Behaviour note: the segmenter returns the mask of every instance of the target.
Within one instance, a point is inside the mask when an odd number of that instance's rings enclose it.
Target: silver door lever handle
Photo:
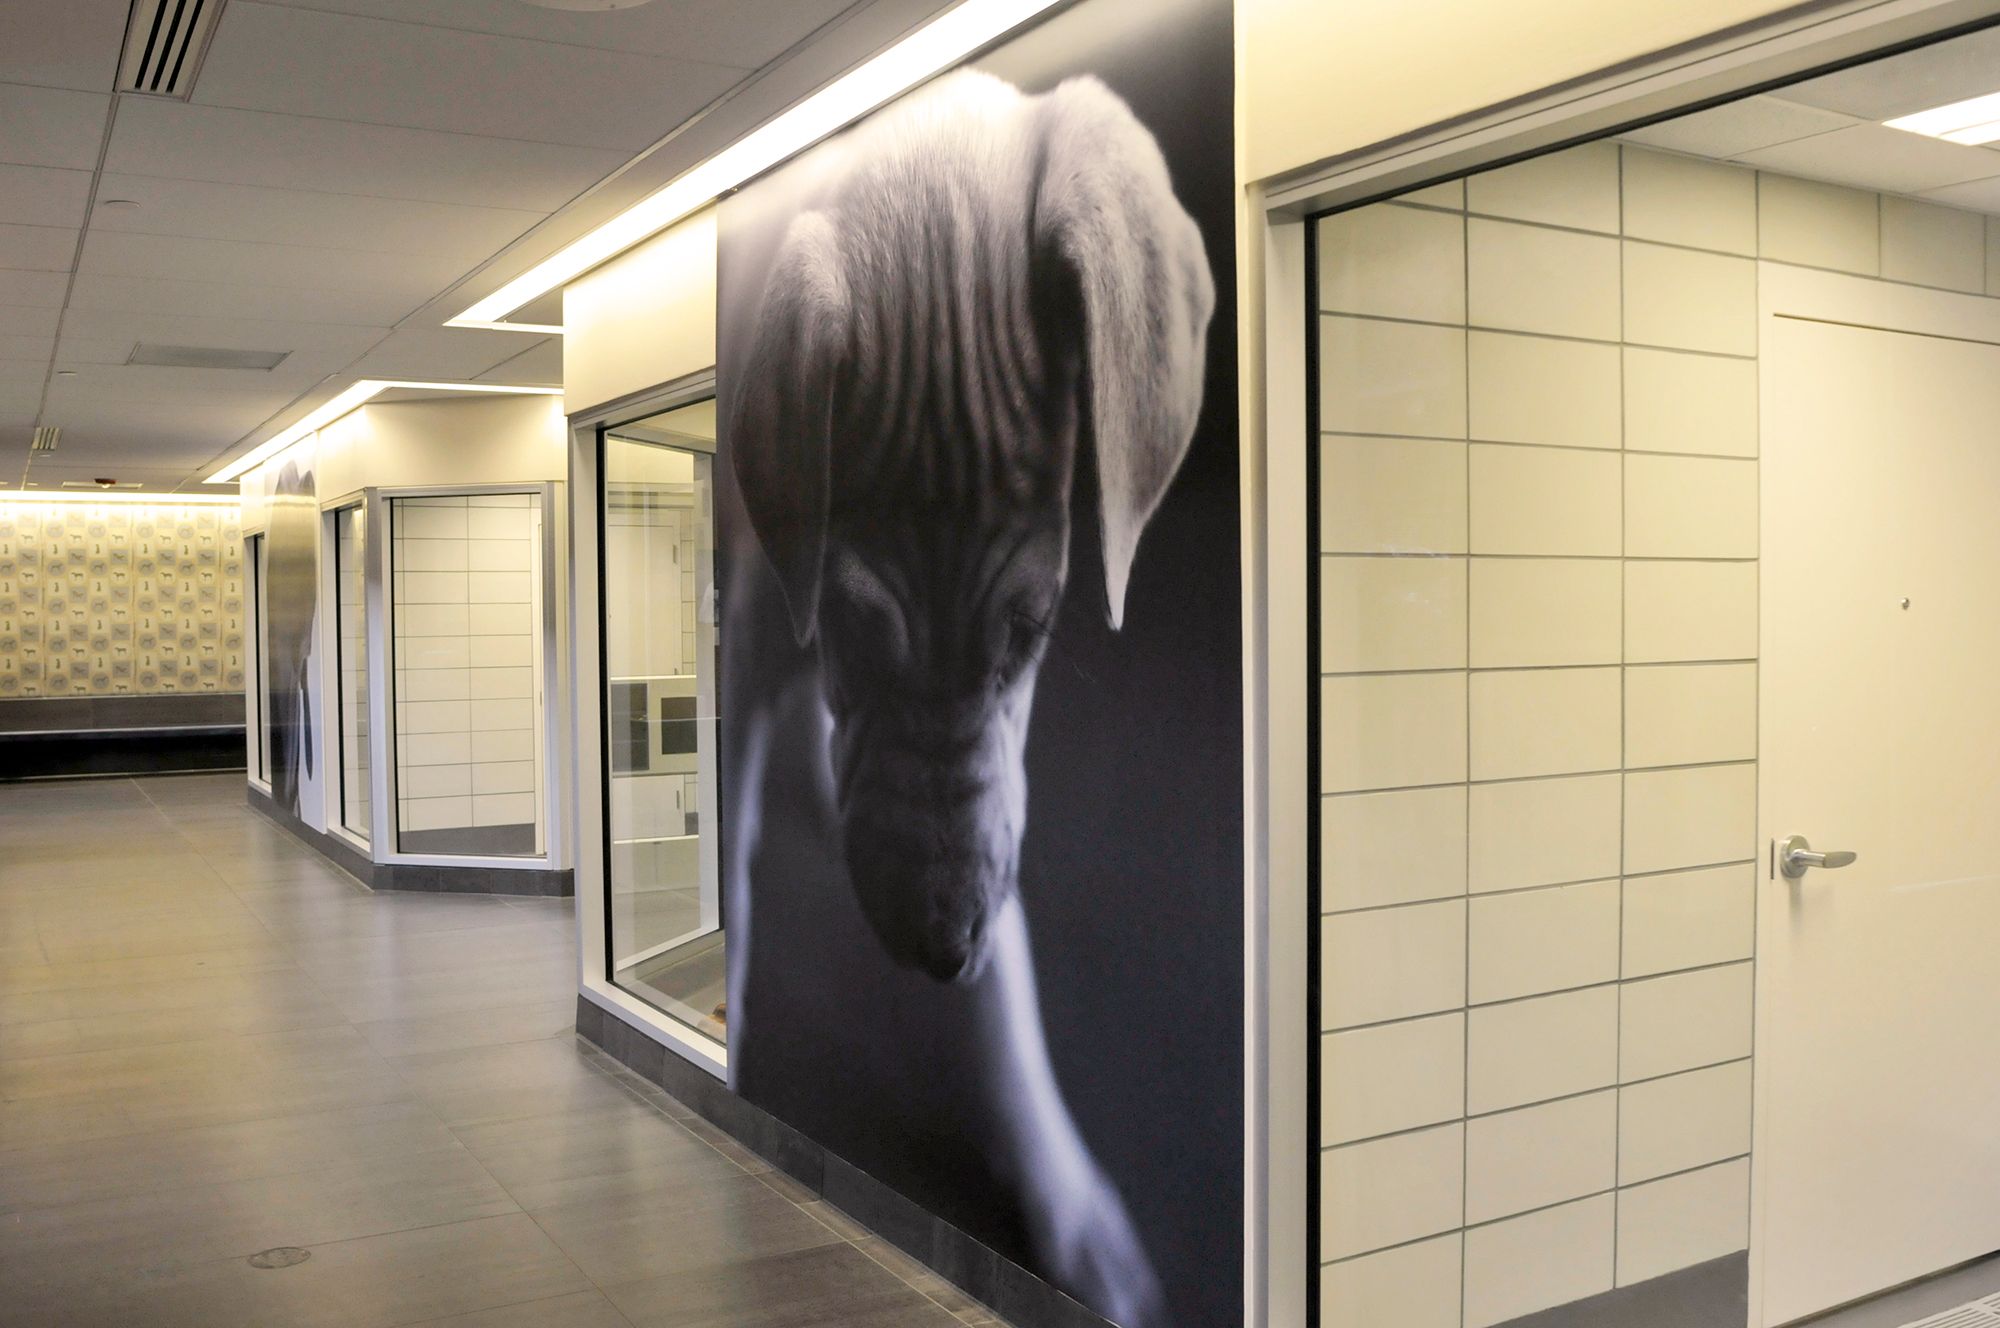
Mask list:
[[[1775,844],[1778,868],[1786,879],[1796,880],[1802,878],[1807,870],[1814,867],[1831,869],[1844,867],[1856,861],[1858,855],[1852,851],[1814,851],[1803,835],[1793,835]]]

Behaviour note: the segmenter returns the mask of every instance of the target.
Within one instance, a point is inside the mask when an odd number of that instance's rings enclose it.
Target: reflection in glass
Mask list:
[[[270,711],[267,669],[268,660],[265,537],[261,534],[245,536],[245,561],[250,581],[248,600],[253,618],[248,638],[251,655],[247,672],[250,707],[247,723],[251,770],[258,781],[268,785],[270,780],[268,717]]]
[[[610,853],[607,908],[614,982],[717,1040],[725,1030],[724,949],[716,842],[715,608],[712,481],[714,402],[704,402],[605,431],[603,442],[603,614]]]
[[[541,509],[538,495],[512,492],[389,499],[390,520],[397,847],[402,852],[480,856],[538,856],[544,853]]]
[[[338,699],[341,781],[341,824],[366,840],[370,832],[370,780],[365,592],[365,510],[357,504],[335,512],[336,622],[339,684]]]

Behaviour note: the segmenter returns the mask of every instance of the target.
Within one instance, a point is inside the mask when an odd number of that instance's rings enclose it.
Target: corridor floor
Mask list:
[[[475,1328],[780,1328],[944,1328],[998,1321],[573,1035],[575,930],[569,901],[371,893],[247,809],[241,774],[0,785],[0,1324],[54,1328],[378,1328],[420,1324]]]

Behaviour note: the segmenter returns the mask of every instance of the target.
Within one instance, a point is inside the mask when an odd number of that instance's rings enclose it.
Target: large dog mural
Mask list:
[[[1116,94],[1088,76],[1033,97],[984,72],[951,73],[827,148],[808,204],[791,218],[767,270],[745,353],[723,363],[724,441],[742,506],[721,508],[731,541],[724,634],[724,777],[732,1077],[754,1101],[772,1040],[801,1034],[760,1023],[760,967],[789,962],[760,944],[762,919],[824,883],[847,891],[865,926],[821,930],[812,960],[830,991],[879,1028],[855,1068],[851,1130],[889,1131],[906,1141],[911,1173],[966,1178],[1031,1268],[1113,1321],[1133,1327],[1168,1322],[1160,1284],[1122,1198],[1078,1130],[1050,1059],[1018,872],[1030,794],[1026,752],[1038,678],[1071,577],[1072,497],[1081,468],[1093,475],[1102,612],[1118,628],[1147,526],[1182,466],[1200,409],[1216,290],[1201,232],[1178,200],[1158,143]]]

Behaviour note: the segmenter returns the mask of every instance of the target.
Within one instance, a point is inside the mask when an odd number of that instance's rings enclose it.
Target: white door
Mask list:
[[[2000,1249],[2000,649],[2000,346],[1817,322],[1776,319],[1765,340],[1762,517],[1761,827],[1768,856],[1759,873],[1760,1032],[1757,1175],[1763,1325],[1781,1324]],[[1804,834],[1817,850],[1855,850],[1859,861],[1840,870],[1810,870],[1795,884],[1770,871],[1769,841]]]

